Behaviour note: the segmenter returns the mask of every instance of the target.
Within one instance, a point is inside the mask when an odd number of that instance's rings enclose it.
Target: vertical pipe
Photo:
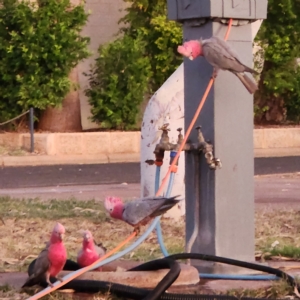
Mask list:
[[[31,153],[35,152],[34,151],[34,110],[31,106],[29,113],[29,119],[30,125],[29,123],[30,131],[30,142],[31,140],[30,149]]]

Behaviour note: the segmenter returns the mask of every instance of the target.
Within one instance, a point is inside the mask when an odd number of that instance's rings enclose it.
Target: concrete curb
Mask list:
[[[31,166],[46,165],[83,164],[104,164],[108,163],[131,162],[140,162],[140,157],[139,153],[128,153],[122,154],[114,153],[116,154],[103,155],[105,154],[91,155],[83,155],[61,156],[35,155],[27,156],[6,156],[0,157],[0,166],[4,167],[7,166]]]
[[[0,156],[0,165],[5,166],[15,166],[69,164],[94,164],[126,162],[140,162],[141,132],[88,132],[86,133],[34,133],[35,150],[40,154],[36,154],[21,156]],[[300,128],[264,128],[253,130],[254,154],[255,157],[271,157],[294,156],[300,156]],[[6,133],[0,135],[0,145],[12,148],[22,148],[29,151],[30,145],[30,135],[27,133]]]

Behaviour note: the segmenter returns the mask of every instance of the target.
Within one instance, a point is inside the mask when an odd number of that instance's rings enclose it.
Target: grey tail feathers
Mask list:
[[[21,288],[34,286],[34,285],[38,284],[40,280],[37,278],[31,275],[31,276],[27,278],[26,282],[23,284]]]
[[[168,211],[170,209],[181,201],[183,200],[181,199],[175,199],[180,196],[178,194],[177,196],[173,196],[168,198],[166,197],[156,197],[152,199],[155,200],[164,200],[160,207],[153,213],[150,215],[153,217],[161,215]]]
[[[245,68],[245,72],[248,72],[253,74],[258,75],[259,73],[253,69],[245,65],[243,65]]]
[[[258,88],[256,83],[250,78],[245,74],[241,73],[234,73],[240,80],[246,88],[250,94],[253,94]]]

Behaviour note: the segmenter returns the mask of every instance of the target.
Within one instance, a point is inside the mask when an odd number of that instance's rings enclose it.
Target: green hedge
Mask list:
[[[80,36],[81,28],[85,25],[88,16],[85,12],[83,6],[72,7],[69,0],[40,0],[33,2],[14,0],[0,0],[0,100],[0,122],[12,118],[31,107],[41,109],[60,104],[72,87],[68,75],[78,62],[89,55],[87,48],[89,38]]]
[[[100,124],[102,128],[125,129],[130,129],[135,128],[141,105],[145,97],[158,89],[171,74],[175,71],[182,61],[176,50],[178,45],[182,42],[182,31],[180,25],[172,21],[168,21],[166,15],[166,0],[124,0],[130,4],[126,10],[126,16],[119,21],[125,25],[121,30],[122,36],[115,41],[107,45],[100,46],[99,51],[99,57],[94,68],[89,76],[90,84],[90,88],[86,90],[86,94],[92,107],[92,119]]]

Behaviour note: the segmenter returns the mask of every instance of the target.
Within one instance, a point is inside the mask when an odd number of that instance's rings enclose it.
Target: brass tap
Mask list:
[[[183,136],[181,132],[182,130],[182,128],[178,128],[177,130],[179,134],[178,133],[178,137],[177,144],[180,145],[181,144],[183,140]]]
[[[166,123],[164,124],[160,127],[158,129],[163,131],[162,136],[161,134],[160,144],[170,143],[169,142],[168,130],[169,131],[170,131],[169,127],[168,129],[169,123]]]

